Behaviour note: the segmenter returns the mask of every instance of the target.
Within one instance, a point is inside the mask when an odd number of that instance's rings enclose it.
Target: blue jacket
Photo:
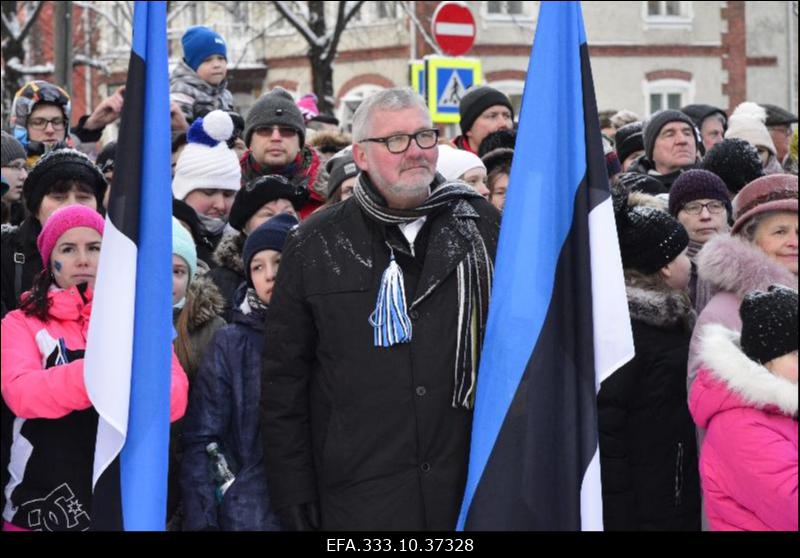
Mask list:
[[[218,330],[205,354],[192,388],[184,425],[183,441],[184,447],[181,475],[183,502],[183,530],[268,531],[282,530],[268,497],[259,424],[259,404],[261,389],[261,359],[264,343],[265,313],[252,310],[246,316],[240,307],[245,295],[244,284],[237,293],[232,323]],[[237,479],[225,493],[222,504],[218,506],[215,497],[215,486],[205,446],[213,440],[218,443]]]

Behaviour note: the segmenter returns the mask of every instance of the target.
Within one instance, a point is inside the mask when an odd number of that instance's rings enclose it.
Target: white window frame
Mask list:
[[[652,29],[691,29],[694,16],[693,9],[693,2],[689,1],[680,1],[680,12],[678,16],[670,15],[650,15],[648,9],[649,1],[645,0],[642,3],[642,16],[645,30]]]
[[[660,94],[664,95],[677,93],[681,95],[681,101],[680,106],[685,106],[694,102],[696,86],[693,80],[689,81],[677,79],[664,79],[652,81],[643,81],[642,89],[644,98],[645,113],[648,117],[652,115],[650,103],[650,98],[651,94]]]
[[[345,96],[340,99],[339,108],[336,116],[340,122],[341,129],[349,133],[352,132],[352,123],[355,110],[350,109],[347,104],[347,101],[360,101],[372,94],[385,89],[385,87],[376,84],[366,83],[357,86],[349,91]]]
[[[511,14],[502,14],[490,13],[488,8],[489,2],[484,0],[480,4],[480,13],[484,29],[487,25],[506,24],[511,24],[527,26],[534,26],[534,14],[538,11],[538,7],[534,6],[535,2],[525,1],[522,2],[522,14],[517,15]]]
[[[401,8],[399,2],[395,2],[395,14],[394,18],[377,18],[377,8],[380,2],[366,2],[357,13],[348,23],[347,28],[357,28],[396,25],[402,20],[401,13]]]

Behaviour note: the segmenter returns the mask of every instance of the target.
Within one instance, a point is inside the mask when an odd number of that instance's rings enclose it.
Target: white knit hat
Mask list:
[[[767,117],[766,110],[758,104],[751,102],[744,102],[737,106],[728,121],[728,127],[724,137],[727,138],[737,138],[745,140],[756,148],[761,147],[765,148],[770,151],[772,155],[776,155],[776,150],[768,130],[767,129],[765,123]]]
[[[235,152],[227,147],[226,142],[233,134],[233,122],[225,111],[215,110],[194,121],[187,133],[188,143],[181,153],[177,161],[172,185],[173,197],[183,201],[191,191],[198,189],[220,189],[238,191],[241,185],[241,171]]]
[[[486,169],[484,162],[478,156],[471,152],[454,148],[448,145],[443,144],[439,146],[439,154],[437,164],[437,172],[443,175],[446,180],[455,180],[461,177],[465,173],[477,167]]]

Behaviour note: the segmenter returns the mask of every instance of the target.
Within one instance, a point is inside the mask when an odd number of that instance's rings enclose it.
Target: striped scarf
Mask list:
[[[370,219],[386,225],[397,225],[410,223],[428,215],[441,208],[448,207],[457,215],[465,215],[456,219],[456,225],[460,233],[470,241],[471,248],[466,257],[457,266],[458,321],[454,373],[455,385],[451,404],[455,408],[473,409],[479,357],[485,331],[493,274],[493,263],[476,223],[477,215],[467,200],[482,197],[461,181],[442,182],[436,185],[427,200],[417,208],[408,210],[392,209],[386,207],[372,189],[365,174],[361,172],[354,188],[354,198],[362,210]],[[402,271],[395,261],[393,252],[390,246],[390,262],[382,278],[375,310],[368,320],[374,329],[375,346],[384,347],[411,341],[412,329],[407,310],[413,310],[429,293],[419,293],[408,307],[406,303]]]

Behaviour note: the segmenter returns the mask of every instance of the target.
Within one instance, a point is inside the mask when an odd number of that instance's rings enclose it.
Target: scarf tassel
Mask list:
[[[369,316],[369,322],[374,330],[374,345],[378,347],[389,347],[396,344],[410,342],[412,335],[412,325],[407,310],[404,282],[402,270],[396,262],[392,251],[390,258],[390,262],[382,277],[375,311]]]

